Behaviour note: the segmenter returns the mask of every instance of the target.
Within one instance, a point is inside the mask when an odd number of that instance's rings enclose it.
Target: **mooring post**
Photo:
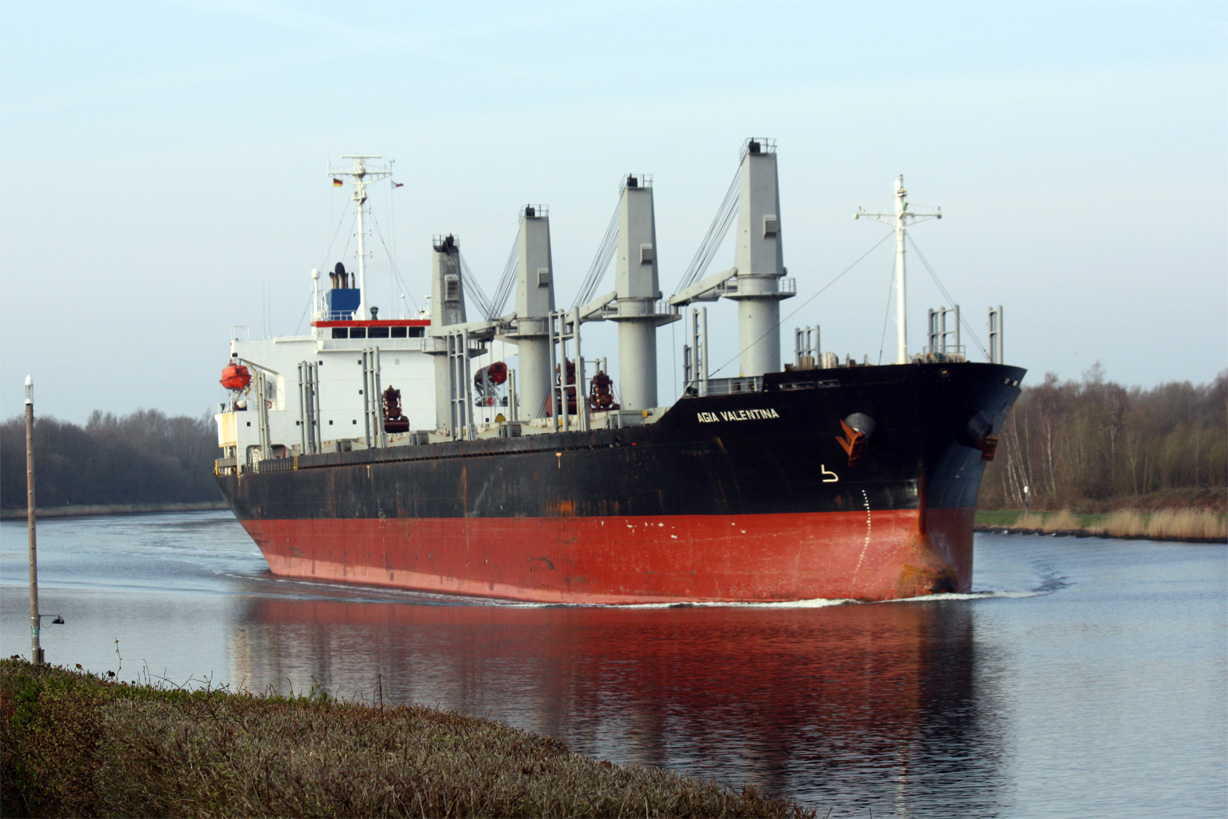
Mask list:
[[[33,439],[33,389],[31,377],[28,375],[25,381],[25,406],[26,428],[28,525],[30,597],[32,660],[35,665],[44,665],[44,654],[40,644],[40,621],[38,605],[36,542],[35,488],[34,477]]]

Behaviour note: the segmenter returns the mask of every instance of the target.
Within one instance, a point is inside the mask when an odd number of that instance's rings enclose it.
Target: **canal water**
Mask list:
[[[136,679],[286,692],[320,688],[348,698],[427,704],[494,719],[562,739],[574,750],[615,762],[654,766],[792,797],[830,816],[1004,817],[1135,816],[1223,817],[1228,814],[1228,546],[977,534],[973,593],[891,603],[609,608],[514,605],[274,578],[251,541],[227,512],[39,521],[40,609],[67,622],[42,628],[47,661]],[[22,522],[0,523],[0,651],[30,657],[26,530]]]

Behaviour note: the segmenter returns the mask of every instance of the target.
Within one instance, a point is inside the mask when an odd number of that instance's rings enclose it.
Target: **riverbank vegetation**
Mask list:
[[[140,410],[122,417],[95,411],[83,427],[48,416],[36,416],[34,435],[36,498],[38,508],[99,506],[122,508],[135,505],[166,509],[168,504],[216,503],[221,499],[214,480],[214,460],[218,453],[216,430],[212,418],[169,417],[156,410]],[[26,509],[26,449],[24,416],[16,416],[0,424],[0,509]]]
[[[739,789],[688,779],[656,769],[597,761],[569,751],[561,742],[489,721],[418,706],[389,706],[339,701],[321,692],[282,696],[107,681],[98,676],[11,659],[0,661],[0,800],[3,816],[361,816],[642,817],[647,816],[814,817],[799,804],[766,798],[750,786]]]
[[[1133,510],[1150,526],[1163,524],[1154,514],[1159,509],[1228,512],[1228,371],[1221,372],[1211,384],[1194,386],[1188,382],[1164,384],[1150,389],[1126,388],[1106,380],[1098,364],[1085,374],[1082,381],[1060,381],[1050,373],[1038,385],[1025,388],[1002,429],[996,432],[999,442],[995,458],[986,471],[979,504],[982,509],[1032,510],[1049,512],[1106,513]],[[1140,521],[1125,514],[1115,526],[1135,526]]]
[[[1076,534],[1093,536],[1199,542],[1228,542],[1228,514],[1210,509],[1185,508],[1144,511],[1136,509],[1122,509],[1107,513],[1078,514],[1068,509],[1052,512],[978,511],[976,521],[978,528],[986,530],[1003,529],[1022,532]]]

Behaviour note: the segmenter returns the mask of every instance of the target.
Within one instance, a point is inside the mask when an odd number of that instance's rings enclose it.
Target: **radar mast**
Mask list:
[[[366,233],[364,219],[367,208],[367,186],[372,182],[390,177],[392,173],[391,166],[383,166],[367,168],[366,160],[380,160],[383,156],[373,155],[343,155],[341,159],[352,159],[354,164],[349,169],[329,167],[329,175],[333,177],[336,184],[340,176],[348,176],[352,178],[354,189],[350,198],[356,203],[357,217],[357,288],[359,292],[359,302],[355,317],[361,321],[370,318],[365,295],[365,237]]]

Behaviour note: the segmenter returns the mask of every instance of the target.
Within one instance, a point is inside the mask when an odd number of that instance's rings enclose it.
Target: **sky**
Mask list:
[[[497,3],[79,2],[0,0],[0,418],[22,413],[24,378],[33,376],[37,412],[82,424],[93,410],[125,414],[140,408],[199,417],[226,397],[218,383],[232,333],[289,335],[306,333],[312,269],[353,262],[344,190],[333,190],[326,166],[353,152],[383,155],[403,188],[373,187],[372,205],[380,229],[368,276],[369,299],[386,317],[424,304],[433,236],[452,232],[485,291],[494,291],[525,203],[549,205],[557,300],[569,306],[591,262],[628,171],[653,175],[662,291],[672,294],[718,209],[747,136],[773,138],[778,145],[783,253],[799,295],[782,303],[783,359],[793,358],[793,327],[820,325],[822,350],[888,363],[893,359],[892,240],[876,246],[890,227],[852,217],[858,209],[889,210],[895,177],[903,173],[913,207],[941,207],[944,219],[917,224],[910,232],[908,322],[913,352],[924,346],[926,309],[950,305],[926,265],[962,310],[969,357],[982,360],[987,307],[1003,306],[1005,360],[1030,370],[1026,383],[1083,378],[1098,362],[1106,379],[1144,388],[1171,381],[1209,382],[1228,366],[1228,4],[1172,2],[501,2]],[[726,300],[709,306],[711,363],[736,376],[736,305]],[[682,324],[659,331],[663,403],[675,396]],[[618,352],[613,327],[585,325],[585,356]],[[733,266],[733,246],[727,241],[709,272]]]

